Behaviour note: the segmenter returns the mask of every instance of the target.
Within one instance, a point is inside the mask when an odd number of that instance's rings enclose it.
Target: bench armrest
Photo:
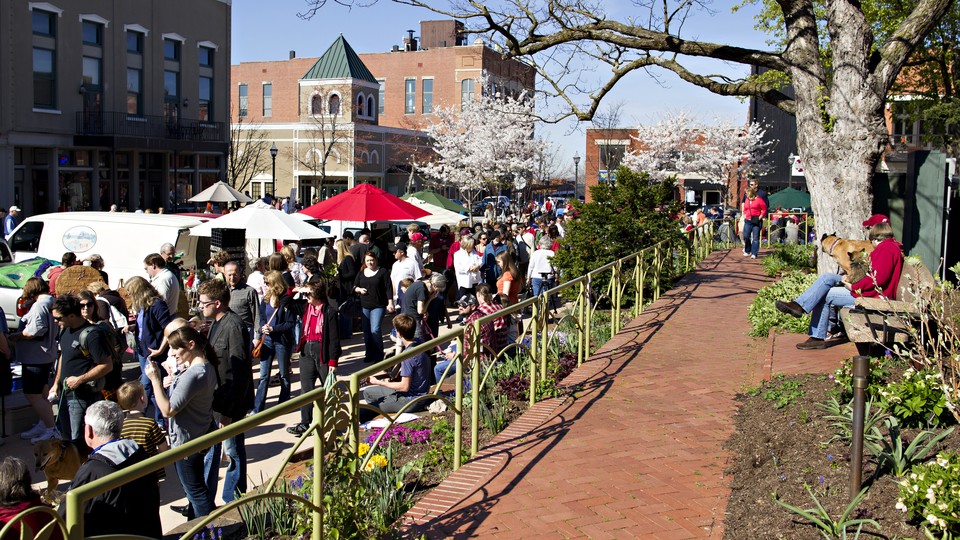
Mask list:
[[[854,305],[861,310],[906,315],[919,315],[920,312],[914,304],[906,302],[881,298],[876,298],[860,297],[855,299]]]

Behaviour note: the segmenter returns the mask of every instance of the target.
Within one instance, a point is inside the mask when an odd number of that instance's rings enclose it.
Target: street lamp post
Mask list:
[[[578,172],[578,168],[580,160],[580,156],[575,152],[573,159],[575,167],[575,181],[574,198],[579,201],[579,191]]]
[[[272,190],[271,195],[276,198],[276,157],[278,153],[278,149],[276,146],[275,141],[270,148],[270,152],[272,159]]]

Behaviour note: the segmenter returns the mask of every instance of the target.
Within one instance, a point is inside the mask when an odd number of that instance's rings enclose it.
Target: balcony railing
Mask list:
[[[104,112],[100,113],[78,112],[76,118],[77,123],[76,128],[78,135],[102,135],[134,137],[172,139],[179,140],[221,142],[225,140],[225,124],[221,122],[212,122],[192,120],[169,119],[162,116],[134,115],[122,112]]]

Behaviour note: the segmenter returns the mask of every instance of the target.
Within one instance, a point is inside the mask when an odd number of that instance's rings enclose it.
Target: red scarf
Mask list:
[[[323,311],[324,305],[316,306],[312,304],[308,304],[304,315],[303,326],[303,333],[305,341],[315,341],[322,342],[323,338],[323,328],[324,316]]]

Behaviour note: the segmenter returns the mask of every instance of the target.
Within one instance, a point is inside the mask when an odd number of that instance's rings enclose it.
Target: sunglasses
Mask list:
[[[488,238],[484,236],[485,237],[480,237],[480,240],[483,241],[487,241],[488,239]]]
[[[53,320],[58,322],[62,320],[62,317],[54,316],[53,315]]]
[[[80,305],[81,309],[88,307],[89,307],[93,304],[90,302],[79,302],[79,307]]]

